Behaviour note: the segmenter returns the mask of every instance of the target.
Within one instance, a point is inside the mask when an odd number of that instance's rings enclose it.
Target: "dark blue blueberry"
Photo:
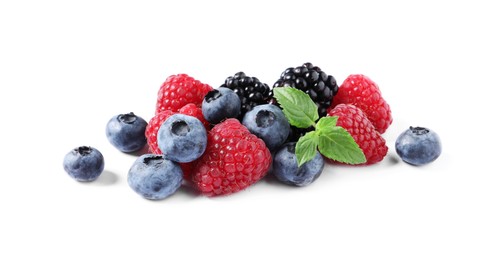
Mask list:
[[[65,171],[73,178],[78,181],[86,182],[93,181],[100,176],[104,169],[104,158],[102,154],[97,149],[87,146],[82,146],[74,149],[65,155],[63,164]]]
[[[184,163],[193,161],[200,157],[205,151],[207,143],[207,134],[206,129],[199,119],[191,116],[180,114],[175,114],[171,116],[160,126],[157,138],[158,142],[158,146],[164,155],[166,159]]]
[[[128,173],[128,184],[134,191],[146,199],[155,200],[160,200],[166,198],[174,193],[181,185],[183,178],[183,172],[178,164],[169,160],[164,159],[161,155],[146,154],[139,157],[132,165]]]
[[[251,111],[247,112],[243,118],[242,123],[251,132],[263,140],[270,151],[274,151],[278,148],[285,142],[289,135],[290,129],[290,124],[280,108],[274,105],[268,104],[262,104],[254,107]]]
[[[107,124],[106,129],[106,135],[110,143],[119,150],[126,153],[139,151],[145,146],[146,142],[145,131],[147,123],[144,119],[138,116],[131,112],[132,113],[117,115],[110,119]]]
[[[299,168],[297,164],[297,160],[295,154],[295,142],[290,142],[283,145],[276,153],[273,162],[273,173],[279,181],[290,185],[299,186],[307,186],[316,180],[322,172],[324,167],[324,160],[320,153],[317,150],[315,157],[311,160],[305,163]]]
[[[412,127],[411,127],[399,135],[395,143],[395,148],[397,153],[403,161],[416,166],[427,164],[437,159],[441,153],[441,144],[439,136],[433,131],[427,128],[421,127]]]
[[[220,87],[211,91],[207,93],[203,101],[202,106],[202,110],[204,118],[209,122],[213,124],[217,124],[227,118],[236,118],[239,116],[241,109],[241,102],[239,96],[235,92],[228,88],[224,87]]]

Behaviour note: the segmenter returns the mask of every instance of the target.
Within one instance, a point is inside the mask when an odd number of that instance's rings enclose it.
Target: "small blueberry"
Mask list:
[[[78,181],[87,182],[93,181],[100,176],[104,169],[104,158],[100,151],[92,147],[88,146],[81,146],[74,149],[67,153],[64,159],[63,165],[65,170],[69,175],[69,176]]]
[[[147,126],[147,122],[142,118],[138,116],[131,112],[127,114],[120,114],[113,117],[108,121],[106,128],[106,134],[107,138],[111,144],[119,150],[126,153],[139,151],[144,147],[147,141],[146,139],[145,132]]]
[[[164,155],[166,159],[184,163],[193,161],[200,157],[205,151],[207,143],[207,134],[206,129],[199,119],[191,116],[180,114],[174,114],[167,119],[160,127],[158,133],[158,146]]]
[[[252,133],[256,135],[263,140],[270,151],[274,151],[282,145],[288,138],[290,131],[290,125],[286,117],[280,108],[274,105],[268,104],[262,104],[254,107],[251,111],[247,112],[243,118],[242,123]]]
[[[442,148],[439,136],[433,131],[427,128],[421,127],[412,127],[412,126],[399,135],[395,143],[396,152],[402,160],[412,165],[418,166],[430,163],[436,160],[440,156]]]
[[[228,88],[224,87],[220,87],[220,88],[212,90],[206,94],[202,104],[202,110],[204,118],[209,122],[213,124],[216,124],[228,118],[236,118],[239,116],[241,109],[241,102],[239,96],[235,92]]]
[[[171,195],[180,188],[183,178],[183,172],[178,164],[169,160],[164,159],[161,155],[146,154],[139,157],[133,164],[129,170],[127,180],[130,187],[138,194],[147,199],[154,200],[159,200],[164,199]]]
[[[286,184],[297,186],[307,186],[316,180],[322,172],[324,167],[324,160],[320,153],[317,150],[315,157],[309,161],[298,167],[295,151],[296,142],[290,142],[283,145],[275,154],[273,162],[273,173],[278,180]]]

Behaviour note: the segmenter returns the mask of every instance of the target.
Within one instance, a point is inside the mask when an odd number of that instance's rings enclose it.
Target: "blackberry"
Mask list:
[[[229,76],[221,87],[226,87],[231,89],[240,97],[241,103],[241,110],[240,114],[238,118],[241,121],[245,114],[249,111],[254,107],[258,105],[265,104],[269,103],[273,95],[272,91],[268,85],[259,81],[256,77],[252,77],[246,76],[245,72],[238,72],[233,76]]]
[[[303,64],[302,66],[288,68],[281,74],[280,79],[275,82],[272,88],[288,86],[301,90],[309,95],[316,104],[318,108],[318,113],[321,118],[326,115],[334,96],[338,90],[338,86],[334,77],[325,73],[318,67],[308,62]]]

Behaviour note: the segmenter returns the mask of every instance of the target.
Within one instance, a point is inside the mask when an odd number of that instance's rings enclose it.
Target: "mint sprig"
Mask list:
[[[319,119],[316,105],[307,94],[299,90],[289,87],[283,87],[279,88],[274,88],[274,96],[280,105],[290,124],[299,128],[306,128],[314,126],[315,130],[308,132],[298,140],[295,149],[297,161],[299,167],[314,158],[317,150],[326,157],[341,162],[349,164],[360,164],[366,162],[365,155],[349,133],[343,128],[336,125],[338,117],[325,116]]]

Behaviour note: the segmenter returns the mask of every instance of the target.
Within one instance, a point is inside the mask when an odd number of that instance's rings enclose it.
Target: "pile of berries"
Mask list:
[[[322,172],[326,162],[367,165],[378,163],[387,155],[388,148],[382,135],[393,122],[389,105],[384,99],[377,84],[365,75],[350,75],[339,86],[334,78],[309,62],[301,66],[287,68],[271,88],[256,78],[240,72],[226,78],[225,82],[216,89],[185,74],[177,74],[168,77],[158,91],[155,114],[148,122],[133,113],[117,115],[111,118],[106,127],[106,135],[111,144],[122,152],[138,152],[148,145],[148,152],[138,157],[129,170],[127,179],[130,187],[144,198],[155,200],[163,199],[171,195],[182,185],[189,185],[205,196],[226,195],[240,191],[259,181],[268,174],[272,174],[281,182],[296,186],[306,186],[315,181]],[[397,153],[407,162],[416,165],[424,164],[435,160],[440,153],[440,144],[435,133],[427,128],[412,128],[396,142]],[[83,146],[70,151],[64,159],[64,167],[70,176],[79,181],[92,181],[99,177],[104,168],[103,156],[95,147]],[[309,138],[318,133],[324,134],[343,128],[364,160],[356,161],[338,160],[330,146],[321,144],[308,149],[303,148],[314,145]],[[299,127],[297,114],[309,113],[284,102],[275,94],[278,88],[292,89],[294,95],[287,99],[307,98],[314,108],[311,124],[306,127]],[[433,152],[417,160],[417,154],[423,155],[429,147],[409,147],[413,139],[433,139],[438,145]],[[401,140],[409,138],[405,144]],[[333,121],[326,118],[335,117]]]

